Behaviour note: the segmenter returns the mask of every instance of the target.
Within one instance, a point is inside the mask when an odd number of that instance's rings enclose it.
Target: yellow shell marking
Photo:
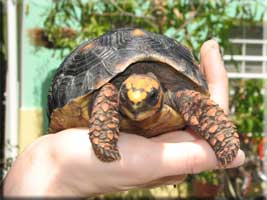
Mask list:
[[[81,49],[82,52],[84,52],[88,50],[93,48],[93,47],[96,45],[92,42],[88,44]]]
[[[145,35],[145,32],[139,29],[136,29],[131,32],[132,36],[138,36],[136,37],[141,36]]]

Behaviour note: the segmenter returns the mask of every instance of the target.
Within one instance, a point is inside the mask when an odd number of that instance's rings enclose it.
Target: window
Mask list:
[[[252,27],[244,26],[242,27],[236,27],[232,29],[231,34],[231,38],[232,48],[226,52],[224,58],[226,67],[229,73],[229,78],[267,78],[267,36],[264,36],[265,32],[264,30],[264,26],[256,26]]]

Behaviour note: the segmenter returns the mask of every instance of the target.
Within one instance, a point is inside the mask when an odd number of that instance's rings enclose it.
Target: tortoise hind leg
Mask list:
[[[213,149],[221,166],[224,167],[232,161],[235,157],[238,151],[240,146],[239,137],[235,126],[228,116],[224,113],[223,109],[219,107],[216,103],[207,97],[196,91],[188,90],[183,90],[173,94],[172,100],[173,105],[181,114],[185,121],[185,123],[207,140]]]
[[[115,161],[120,159],[120,155],[117,147],[117,143],[119,134],[119,125],[118,102],[118,93],[115,87],[111,84],[107,84],[103,86],[94,100],[89,122],[89,135],[95,155],[102,161],[107,162]]]

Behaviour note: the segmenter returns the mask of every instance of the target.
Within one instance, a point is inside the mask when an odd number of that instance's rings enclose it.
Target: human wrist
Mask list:
[[[64,166],[63,166],[61,157],[60,152],[59,150],[58,152],[56,147],[57,143],[58,142],[54,141],[55,136],[54,134],[52,135],[47,135],[43,142],[43,143],[40,147],[36,147],[41,149],[41,155],[43,152],[45,158],[44,162],[46,167],[43,168],[44,172],[51,175],[49,178],[44,177],[41,181],[45,183],[44,189],[42,192],[42,196],[56,197],[73,196],[73,195],[69,192],[73,190],[67,190],[67,184],[65,184],[61,176],[61,172]],[[39,156],[35,159],[39,160]]]
[[[48,137],[48,145],[46,158],[48,164],[49,162],[49,167],[46,171],[51,171],[53,175],[49,180],[44,180],[48,182],[44,192],[44,196],[57,197],[80,197],[85,196],[80,190],[80,182],[82,181],[77,179],[76,171],[80,171],[78,168],[79,163],[72,159],[72,155],[69,151],[65,150],[70,147],[64,145],[65,141],[65,137],[59,134],[52,134],[47,136]],[[76,155],[77,158],[80,155]],[[73,167],[71,166],[75,166],[75,170]]]
[[[96,185],[98,180],[96,182],[94,179],[96,172],[94,168],[97,158],[91,157],[92,153],[90,151],[90,143],[88,139],[88,133],[81,129],[70,129],[59,133],[51,135],[50,141],[49,162],[52,163],[52,167],[54,172],[54,176],[50,183],[50,187],[48,188],[47,193],[54,196],[63,197],[87,197],[102,193]],[[75,139],[76,146],[72,141]],[[100,174],[98,179],[101,179]]]
[[[5,179],[3,184],[5,189],[3,191],[5,196],[15,197],[40,196],[44,196],[47,190],[50,186],[54,176],[56,169],[55,164],[51,162],[49,143],[46,136],[40,138],[33,143],[28,147],[20,154],[10,170]]]

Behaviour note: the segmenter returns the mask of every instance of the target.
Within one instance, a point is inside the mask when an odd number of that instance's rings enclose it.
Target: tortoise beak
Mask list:
[[[138,114],[136,110],[135,109],[132,113],[133,115],[133,119],[136,120],[138,119]]]

